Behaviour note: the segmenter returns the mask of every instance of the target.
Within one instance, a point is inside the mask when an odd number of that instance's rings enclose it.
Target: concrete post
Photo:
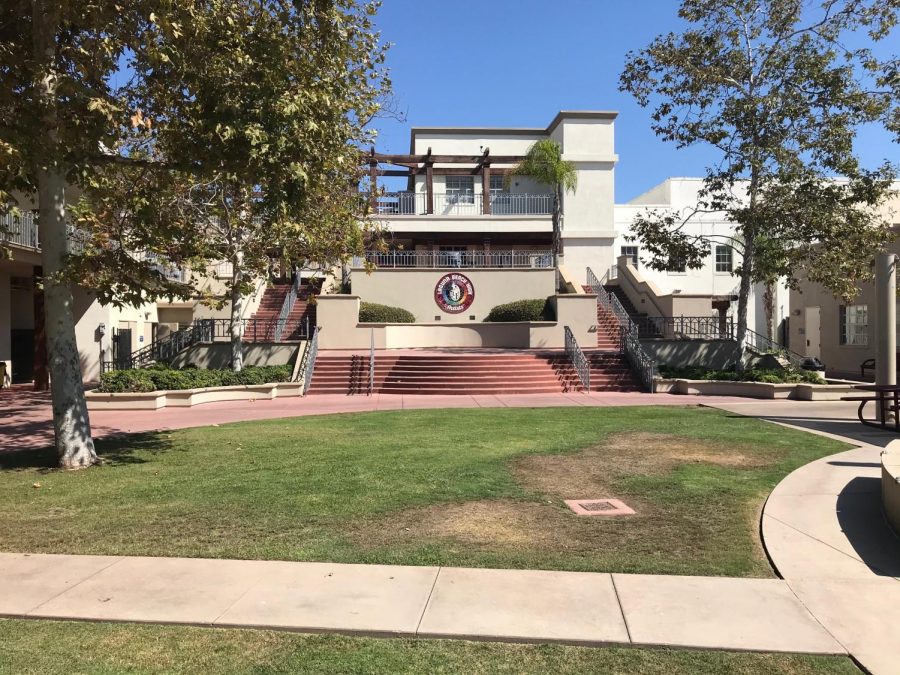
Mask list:
[[[882,253],[877,256],[875,274],[876,297],[875,318],[876,334],[876,384],[896,384],[896,254]],[[893,417],[893,412],[882,409],[879,413],[879,420],[886,420]]]

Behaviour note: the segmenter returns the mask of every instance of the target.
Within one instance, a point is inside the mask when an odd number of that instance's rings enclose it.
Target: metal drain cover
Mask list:
[[[632,515],[636,512],[621,501],[616,499],[603,498],[601,499],[590,499],[564,500],[566,504],[576,515],[583,516],[607,516]]]

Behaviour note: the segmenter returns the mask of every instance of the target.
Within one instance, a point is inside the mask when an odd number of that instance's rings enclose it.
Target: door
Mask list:
[[[804,329],[806,344],[805,355],[812,358],[821,358],[821,349],[820,340],[821,336],[820,323],[820,307],[806,307],[804,313]]]
[[[34,338],[34,329],[12,329],[11,334],[11,355],[12,367],[10,375],[12,383],[22,383],[31,382],[33,378],[34,358],[35,349]]]
[[[115,368],[120,369],[127,369],[131,368],[131,356],[133,348],[132,341],[132,333],[131,329],[119,329],[114,331],[113,340],[113,348]]]

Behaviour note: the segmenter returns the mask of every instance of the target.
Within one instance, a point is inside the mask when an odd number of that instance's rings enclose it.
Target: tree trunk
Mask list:
[[[39,224],[42,242],[44,279],[45,324],[49,356],[54,432],[60,467],[67,469],[82,468],[98,462],[92,438],[84,392],[79,354],[76,342],[72,292],[68,284],[60,281],[59,276],[63,266],[67,239],[65,216],[64,176],[57,171],[41,171],[37,175],[39,203]]]
[[[776,310],[775,306],[776,294],[776,288],[774,282],[767,282],[764,297],[764,306],[766,318],[767,330],[767,336],[770,341],[777,344],[776,333]]]
[[[37,74],[34,84],[35,95],[41,105],[43,128],[42,138],[36,140],[43,145],[43,153],[35,172],[37,185],[44,281],[45,328],[47,337],[55,443],[61,468],[70,469],[82,468],[98,462],[92,438],[83,385],[79,354],[76,342],[72,292],[68,284],[61,279],[67,248],[67,235],[65,217],[65,174],[59,164],[60,150],[58,143],[57,77],[55,59],[55,39],[59,18],[59,6],[52,2],[35,2],[33,7],[32,38]]]
[[[243,274],[242,270],[243,256],[239,250],[232,258],[233,270],[232,274],[231,297],[231,338],[232,356],[231,360],[232,368],[235,372],[241,371],[243,366],[242,343],[243,326],[242,321],[242,311],[243,299],[241,290]]]

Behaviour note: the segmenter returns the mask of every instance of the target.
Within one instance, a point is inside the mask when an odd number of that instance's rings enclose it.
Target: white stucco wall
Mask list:
[[[352,276],[352,292],[363,301],[401,307],[413,313],[418,322],[471,323],[482,321],[494,306],[524,299],[547,298],[555,293],[555,272],[551,269],[521,269],[513,270],[479,269],[379,269],[370,274],[355,269]],[[439,280],[446,274],[459,272],[471,280],[475,293],[475,301],[464,313],[454,314],[443,312],[434,300],[434,289]]]

